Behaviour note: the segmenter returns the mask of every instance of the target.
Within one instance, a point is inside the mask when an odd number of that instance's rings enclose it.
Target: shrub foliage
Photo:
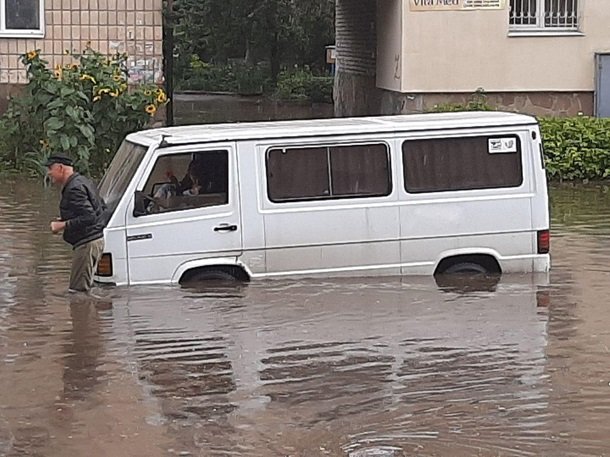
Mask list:
[[[299,100],[326,103],[332,103],[334,78],[330,76],[318,76],[307,66],[290,68],[281,71],[274,83],[269,68],[263,64],[253,65],[242,63],[214,64],[204,62],[196,56],[191,57],[189,69],[185,70],[179,85],[179,89],[188,90],[199,90],[213,92],[230,92],[245,95],[272,93],[274,98],[282,100]]]
[[[610,178],[610,119],[606,119],[583,116],[565,118],[551,117],[543,117],[539,119],[545,152],[547,175],[551,178],[562,180],[602,180]]]
[[[308,67],[298,68],[283,71],[279,74],[275,96],[280,99],[291,100],[309,100],[315,102],[321,102],[332,103],[333,99],[333,88],[334,78],[327,76],[315,76]]]
[[[610,119],[596,118],[582,115],[574,117],[538,117],[543,141],[547,174],[550,179],[573,181],[597,181],[610,179]],[[435,106],[433,111],[437,112],[454,111],[486,111],[496,109],[488,104],[484,91],[480,89],[474,94],[466,104],[443,104]]]
[[[5,165],[16,170],[37,174],[43,171],[42,165],[48,156],[57,153],[67,154],[74,158],[79,169],[94,174],[102,171],[110,161],[119,144],[127,133],[143,128],[155,114],[159,107],[167,103],[167,97],[163,90],[152,84],[129,87],[125,53],[107,57],[87,47],[81,54],[71,54],[73,63],[50,68],[47,61],[42,59],[37,49],[21,56],[21,61],[25,65],[29,81],[22,93],[11,100],[7,111],[0,120],[0,156]]]

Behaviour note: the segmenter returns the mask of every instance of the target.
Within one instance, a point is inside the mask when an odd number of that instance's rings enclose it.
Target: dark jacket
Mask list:
[[[105,214],[106,206],[101,198],[95,185],[87,178],[75,172],[67,181],[62,190],[62,196],[60,204],[60,212],[61,220],[66,222],[63,237],[65,241],[75,247],[82,245],[86,243],[103,237],[103,231],[105,224]]]

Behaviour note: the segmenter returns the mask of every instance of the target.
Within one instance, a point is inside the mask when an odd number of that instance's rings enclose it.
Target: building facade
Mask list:
[[[65,51],[80,52],[87,46],[104,54],[127,53],[129,57],[130,78],[132,82],[162,82],[162,45],[163,39],[162,16],[162,0],[0,0],[0,110],[6,106],[7,97],[20,89],[27,80],[25,71],[19,56],[33,49],[40,49],[42,57],[52,65],[69,63],[73,60]]]
[[[478,90],[484,90],[490,104],[507,109],[535,114],[573,115],[578,113],[595,114],[610,103],[610,87],[600,86],[600,81],[610,80],[610,65],[605,66],[606,77],[601,74],[603,62],[610,53],[610,3],[606,0],[378,0],[337,0],[337,58],[336,111],[339,115],[368,113],[419,112],[428,110],[440,103],[465,102]],[[361,98],[357,93],[367,93]]]

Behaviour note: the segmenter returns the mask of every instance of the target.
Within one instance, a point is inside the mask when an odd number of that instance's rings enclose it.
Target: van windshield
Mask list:
[[[127,141],[124,141],[116,153],[115,156],[101,181],[99,186],[100,194],[106,203],[110,211],[113,213],[121,198],[125,192],[137,169],[146,154],[147,147]]]

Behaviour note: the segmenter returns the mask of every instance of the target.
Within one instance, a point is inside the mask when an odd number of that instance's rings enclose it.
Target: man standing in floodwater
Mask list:
[[[75,172],[72,159],[63,155],[53,155],[46,161],[47,173],[53,183],[62,186],[60,208],[60,219],[51,222],[50,228],[53,233],[63,232],[63,239],[73,247],[72,261],[69,288],[69,292],[89,292],[93,284],[93,275],[104,249],[104,241],[103,237],[105,205],[96,187],[91,180],[80,174]]]

